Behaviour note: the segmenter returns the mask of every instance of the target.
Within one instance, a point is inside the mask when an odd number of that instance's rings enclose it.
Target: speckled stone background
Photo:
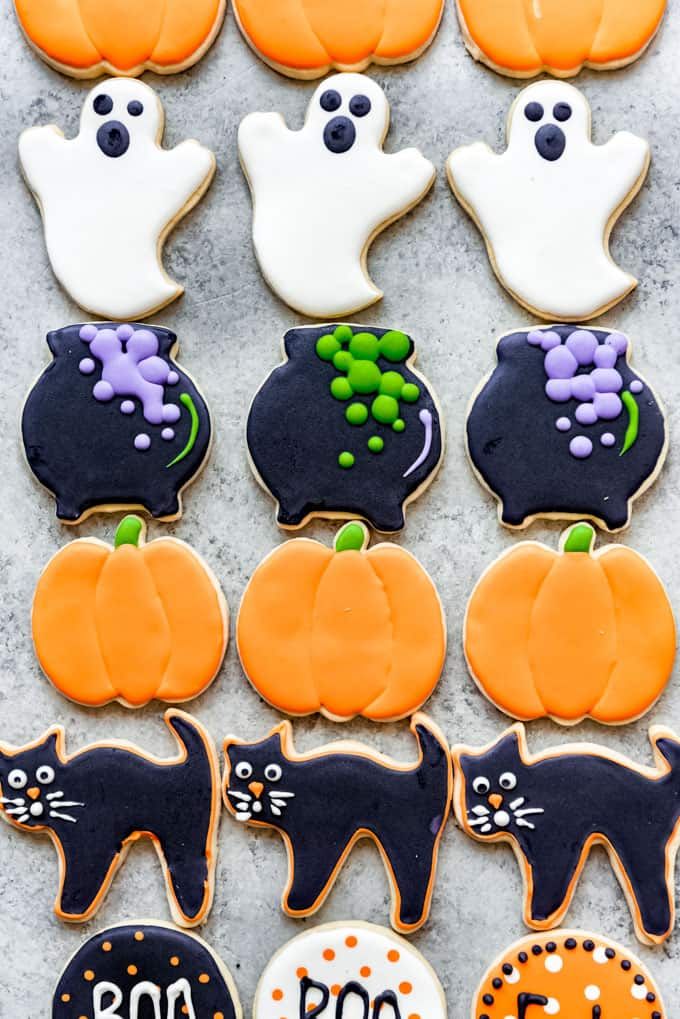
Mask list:
[[[429,491],[412,506],[402,539],[434,576],[443,600],[450,637],[446,671],[427,708],[451,740],[489,741],[507,721],[484,700],[467,674],[461,651],[461,627],[466,599],[482,568],[519,538],[498,526],[494,501],[478,486],[465,459],[463,431],[467,398],[492,363],[496,335],[532,321],[499,287],[489,266],[480,236],[450,194],[443,166],[452,147],[482,138],[501,148],[507,111],[520,86],[474,63],[463,47],[452,1],[433,47],[415,65],[369,71],[385,87],[393,110],[388,151],[416,144],[439,168],[435,189],[416,211],[383,234],[373,246],[369,268],[387,297],[359,319],[409,331],[418,343],[419,366],[437,389],[448,424],[448,449],[443,469]],[[246,581],[259,560],[280,540],[272,502],[251,477],[243,441],[248,404],[267,371],[278,362],[281,335],[302,320],[273,297],[261,277],[250,244],[251,201],[237,160],[236,137],[239,120],[252,110],[280,110],[292,126],[300,125],[314,86],[285,79],[269,69],[247,48],[229,11],[224,28],[210,54],[189,73],[163,79],[145,75],[165,104],[169,147],[192,135],[217,153],[218,173],[209,194],[170,237],[165,260],[170,273],[185,284],[186,295],[156,318],[180,334],[182,362],[202,386],[214,413],[216,442],[204,474],[185,496],[185,517],[173,527],[151,524],[149,537],[169,532],[191,542],[216,570],[235,614]],[[99,515],[73,530],[56,523],[52,500],[33,480],[22,460],[18,421],[24,396],[47,360],[46,331],[85,318],[57,285],[46,259],[39,213],[19,174],[15,144],[23,127],[54,122],[75,135],[83,99],[91,86],[60,76],[29,51],[7,0],[0,15],[0,236],[1,240],[0,391],[3,424],[0,499],[0,739],[18,744],[35,738],[54,720],[66,726],[69,747],[118,736],[160,754],[175,751],[156,704],[135,714],[117,706],[98,711],[81,709],[64,700],[42,676],[34,658],[30,632],[30,599],[41,567],[60,546],[80,534],[111,540],[117,517]],[[657,485],[637,503],[626,541],[651,559],[680,608],[680,505],[677,450],[680,389],[680,238],[680,127],[680,13],[674,4],[645,58],[619,73],[583,73],[578,80],[593,107],[594,139],[600,143],[624,127],[650,138],[653,160],[648,182],[613,234],[613,254],[641,283],[636,293],[602,320],[633,338],[636,363],[664,399],[671,426],[671,453]],[[36,1019],[49,1014],[52,991],[69,955],[96,929],[134,917],[169,918],[160,869],[149,843],[134,846],[96,920],[85,926],[63,926],[52,915],[58,863],[49,839],[27,837],[0,824],[0,1016],[4,1019]],[[445,987],[452,1019],[467,1016],[473,991],[486,966],[506,944],[525,933],[520,917],[520,878],[510,849],[475,845],[450,824],[443,841],[431,919],[413,941],[435,966]],[[286,872],[285,848],[275,834],[245,829],[223,816],[215,904],[203,933],[232,969],[248,1016],[258,976],[270,955],[286,940],[316,922],[287,920],[278,907]],[[675,1013],[680,989],[680,934],[655,951],[637,946],[627,907],[602,850],[589,862],[569,916],[570,923],[605,933],[641,952],[659,980],[670,1014]],[[257,739],[278,719],[244,680],[232,641],[223,670],[211,689],[190,707],[219,741],[228,732]],[[377,852],[366,843],[355,850],[317,921],[353,918],[388,923],[388,886]],[[648,723],[680,724],[680,678],[676,671],[667,692],[647,719],[618,730],[585,723],[569,733],[550,723],[531,725],[529,741],[534,750],[572,738],[594,740],[649,764]],[[407,723],[381,727],[359,722],[342,727],[313,717],[294,726],[301,750],[350,735],[408,762],[415,753]],[[556,543],[560,527],[534,525],[526,536]],[[330,542],[334,528],[316,524],[304,532]]]

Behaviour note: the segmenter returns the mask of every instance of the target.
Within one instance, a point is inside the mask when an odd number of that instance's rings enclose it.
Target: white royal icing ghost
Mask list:
[[[139,320],[166,305],[183,293],[183,288],[167,276],[160,261],[163,238],[176,221],[203,196],[215,171],[215,158],[210,151],[191,139],[168,151],[160,146],[164,122],[163,108],[155,92],[141,81],[119,78],[103,82],[90,92],[83,107],[78,136],[68,141],[56,126],[35,127],[21,133],[19,153],[24,175],[41,209],[49,258],[58,280],[75,301],[90,312],[107,319]]]
[[[272,289],[294,309],[314,317],[338,317],[366,307],[383,297],[366,273],[366,253],[371,240],[384,227],[407,212],[425,195],[435,178],[434,166],[414,147],[395,154],[385,154],[381,147],[389,125],[389,106],[383,90],[369,78],[352,72],[330,77],[315,90],[302,130],[291,131],[277,113],[254,113],[243,119],[238,133],[241,160],[253,194],[253,240],[261,269]]]
[[[498,156],[482,142],[453,151],[446,164],[453,191],[483,231],[494,267],[502,283],[521,304],[549,319],[584,320],[597,316],[621,300],[638,284],[635,278],[620,269],[609,256],[608,240],[611,227],[642,185],[649,165],[649,147],[646,141],[630,133],[622,131],[601,147],[591,143],[590,107],[581,92],[565,82],[545,80],[523,89],[509,113],[507,150]]]

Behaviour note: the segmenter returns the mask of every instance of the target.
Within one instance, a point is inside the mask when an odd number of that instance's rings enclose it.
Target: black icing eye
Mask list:
[[[513,772],[504,772],[500,777],[499,784],[503,790],[511,790],[515,788],[517,784],[517,779]]]
[[[562,102],[554,105],[553,114],[554,118],[559,122],[565,122],[570,119],[572,112],[571,106],[568,103]]]
[[[136,117],[140,116],[143,112],[144,108],[142,103],[139,101],[132,100],[134,101],[129,102],[127,108],[128,114],[131,116]]]
[[[245,780],[252,776],[253,770],[249,762],[245,761],[241,761],[236,765],[235,772],[238,779]]]
[[[98,115],[105,116],[109,114],[113,109],[113,101],[109,95],[101,94],[94,99],[93,106],[94,110]]]
[[[271,782],[276,782],[282,777],[282,770],[280,766],[272,763],[266,766],[264,773],[266,779]]]
[[[327,112],[334,112],[341,106],[342,100],[340,94],[336,91],[331,89],[323,93],[320,99],[320,104],[323,110]]]
[[[525,117],[532,122],[538,122],[543,118],[544,112],[544,108],[540,103],[534,102],[530,102],[525,108]]]
[[[353,97],[350,102],[349,107],[351,114],[357,117],[364,117],[371,111],[371,103],[369,98],[364,95],[360,94]]]
[[[55,778],[55,773],[53,768],[47,765],[43,765],[38,768],[36,772],[36,779],[40,785],[47,785],[52,783]]]
[[[490,786],[489,780],[483,776],[478,776],[473,782],[473,789],[476,794],[481,795],[488,793]]]

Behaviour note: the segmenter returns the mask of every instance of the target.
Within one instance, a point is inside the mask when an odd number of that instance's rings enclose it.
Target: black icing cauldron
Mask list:
[[[53,359],[30,391],[23,409],[22,434],[27,462],[37,478],[56,498],[58,518],[73,524],[98,508],[142,507],[155,518],[172,519],[181,514],[181,493],[201,469],[211,445],[211,422],[207,405],[191,378],[171,359],[178,343],[175,334],[166,329],[144,325],[124,326],[106,323],[95,326],[72,325],[48,334],[47,340]],[[127,335],[141,332],[150,354],[127,368],[125,356],[132,341]],[[145,402],[136,392],[150,392],[164,419],[150,422],[145,416]],[[94,353],[101,342],[108,344],[104,362]],[[85,330],[99,335],[100,340],[88,342],[80,337]],[[113,379],[113,386],[103,380],[104,375]]]
[[[278,522],[282,527],[299,528],[312,516],[355,516],[365,518],[378,532],[396,532],[404,526],[404,506],[427,486],[438,468],[443,454],[442,426],[436,400],[426,380],[413,370],[414,346],[410,337],[396,331],[355,325],[326,325],[291,329],[284,337],[285,362],[272,372],[253,400],[247,423],[247,440],[251,462],[260,481],[278,503]],[[333,362],[334,349],[344,361]]]
[[[632,500],[650,484],[664,461],[668,435],[663,412],[651,387],[629,366],[630,344],[619,332],[575,326],[552,326],[502,336],[497,347],[498,364],[474,398],[467,421],[467,450],[478,477],[499,501],[499,519],[509,527],[522,527],[541,516],[588,517],[612,532],[629,524]],[[557,401],[547,395],[546,351],[538,345],[541,335],[553,334],[564,347],[574,334],[594,336],[598,346],[624,346],[613,367],[621,379],[619,415],[580,424],[575,412],[587,402],[583,397]],[[580,365],[572,378],[594,374],[595,363]]]

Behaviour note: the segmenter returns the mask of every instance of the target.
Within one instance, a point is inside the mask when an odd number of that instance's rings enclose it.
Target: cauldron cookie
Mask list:
[[[588,517],[611,532],[628,526],[633,501],[653,483],[665,460],[668,438],[664,412],[651,387],[629,364],[631,345],[623,333],[560,325],[506,334],[497,346],[497,366],[473,397],[467,421],[467,446],[472,465],[480,480],[499,501],[499,519],[508,527],[522,528],[541,516],[564,519]]]
[[[132,325],[72,325],[48,334],[47,342],[54,359],[35,384],[26,401],[22,419],[23,442],[29,466],[40,482],[56,497],[58,518],[65,523],[77,523],[96,510],[142,508],[158,519],[175,519],[181,515],[181,493],[203,467],[211,444],[211,420],[205,400],[189,376],[173,360],[177,347],[177,336],[165,328]]]
[[[436,398],[426,380],[414,370],[415,351],[413,341],[401,331],[345,324],[337,326],[305,327],[289,330],[284,337],[284,362],[273,371],[255,396],[248,418],[247,439],[251,465],[262,485],[278,503],[277,523],[284,528],[300,528],[313,517],[362,517],[381,533],[398,532],[404,525],[404,507],[429,485],[442,461],[444,445],[443,426]]]

